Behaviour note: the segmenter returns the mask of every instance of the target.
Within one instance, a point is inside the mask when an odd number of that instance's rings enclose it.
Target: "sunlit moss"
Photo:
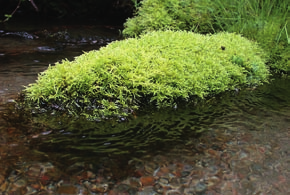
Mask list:
[[[91,51],[78,57],[73,61],[64,60],[54,66],[50,66],[47,70],[40,74],[36,83],[31,84],[25,89],[26,101],[33,106],[52,107],[67,111],[71,113],[82,114],[88,117],[115,116],[125,115],[138,108],[145,102],[158,107],[172,106],[179,101],[190,101],[196,98],[202,98],[247,85],[258,85],[266,82],[269,75],[268,69],[265,64],[265,57],[263,51],[254,43],[236,34],[230,33],[220,33],[213,35],[204,35],[183,31],[176,32],[170,31],[150,32],[138,38],[132,38],[114,42],[96,51]]]

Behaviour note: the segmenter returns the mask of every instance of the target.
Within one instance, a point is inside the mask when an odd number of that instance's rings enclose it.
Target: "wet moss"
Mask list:
[[[116,41],[97,51],[91,51],[77,57],[73,61],[63,60],[40,74],[36,83],[31,84],[24,89],[25,101],[29,107],[38,110],[48,107],[59,110],[63,110],[76,115],[83,115],[89,118],[97,119],[102,117],[125,116],[142,106],[149,104],[158,107],[175,106],[179,101],[186,102],[193,101],[245,86],[259,85],[267,81],[269,74],[264,53],[256,44],[234,33],[220,33],[212,35],[204,35],[183,31],[176,32],[172,31],[158,31],[149,33],[137,38],[132,38],[120,41]]]

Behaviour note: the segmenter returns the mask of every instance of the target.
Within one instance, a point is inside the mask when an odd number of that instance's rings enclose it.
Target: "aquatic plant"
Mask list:
[[[132,38],[113,42],[100,50],[87,52],[80,56],[76,57],[74,61],[63,60],[40,74],[36,83],[31,84],[24,90],[27,103],[38,110],[44,110],[41,108],[52,108],[86,116],[93,119],[110,116],[123,116],[145,105],[153,105],[160,107],[172,106],[180,102],[186,102],[211,96],[229,90],[233,90],[240,87],[258,85],[268,81],[269,72],[265,62],[265,56],[262,50],[254,43],[234,33],[220,33],[212,35],[204,35],[183,31],[157,31],[142,35],[140,38]]]

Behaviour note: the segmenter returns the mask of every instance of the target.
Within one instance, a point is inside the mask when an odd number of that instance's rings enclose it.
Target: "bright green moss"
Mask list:
[[[269,75],[262,50],[254,43],[236,34],[226,33],[221,33],[213,35],[204,35],[183,31],[178,32],[168,31],[160,31],[146,34],[140,37],[114,42],[96,51],[91,51],[78,57],[73,61],[66,60],[48,68],[45,72],[41,73],[36,83],[30,84],[25,90],[27,102],[32,105],[36,102],[43,105],[54,107],[56,104],[63,109],[90,117],[125,115],[132,110],[137,109],[144,101],[158,107],[171,106],[178,101],[189,101],[195,98],[202,98],[222,92],[244,86],[261,84],[266,81]]]

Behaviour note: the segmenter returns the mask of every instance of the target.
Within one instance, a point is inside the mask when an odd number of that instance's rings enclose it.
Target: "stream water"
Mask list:
[[[244,89],[236,93],[225,93],[199,105],[180,106],[174,109],[143,111],[122,122],[113,121],[91,122],[81,119],[77,120],[65,115],[36,115],[24,113],[16,109],[13,101],[24,86],[34,82],[40,72],[46,69],[48,65],[65,58],[71,59],[85,51],[96,49],[118,38],[118,29],[106,26],[61,26],[54,29],[48,27],[41,29],[0,29],[0,193],[5,194],[132,194],[224,194],[261,194],[285,195],[290,193],[290,78],[286,76],[276,78],[268,84],[252,89]],[[57,32],[64,32],[57,41],[48,39],[46,35],[55,36]],[[79,29],[87,29],[85,36]]]

